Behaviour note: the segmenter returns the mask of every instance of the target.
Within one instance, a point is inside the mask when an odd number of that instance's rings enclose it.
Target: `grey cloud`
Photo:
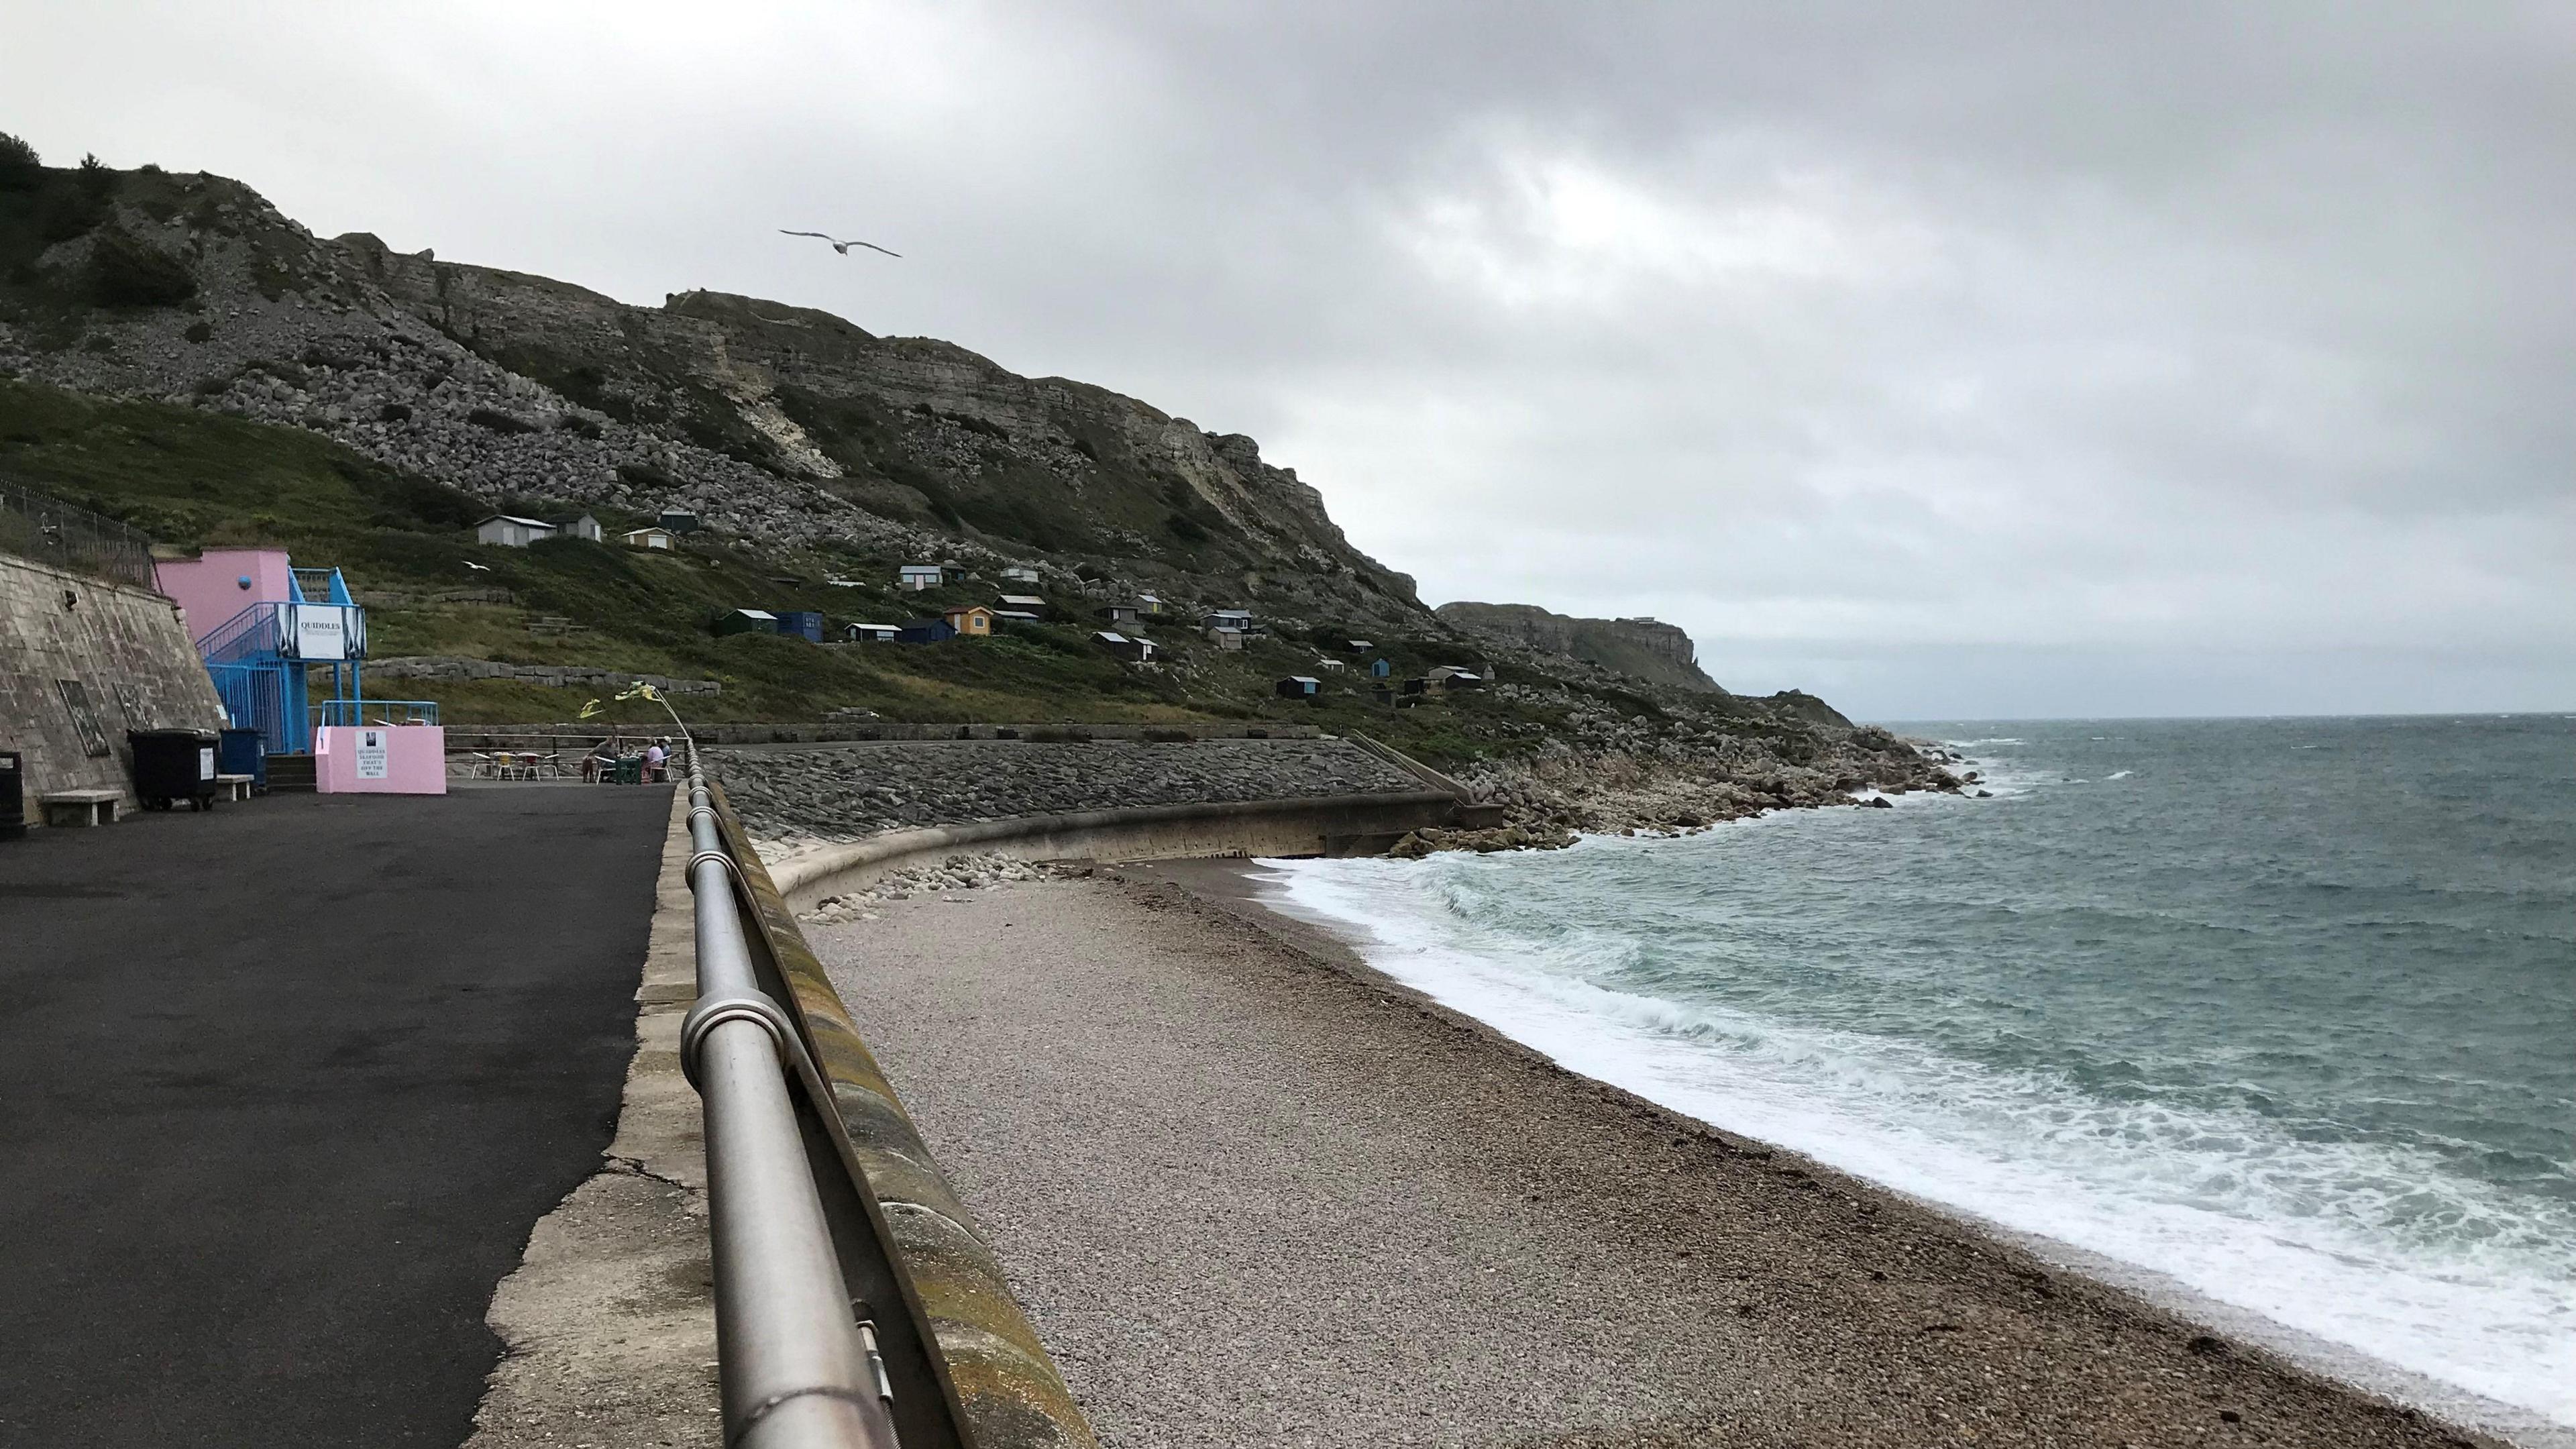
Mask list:
[[[2576,706],[2576,301],[2565,258],[2576,254],[2576,23],[2557,5],[1810,5],[786,6],[714,18],[696,7],[446,7],[435,15],[298,4],[223,13],[7,4],[0,123],[47,149],[240,174],[311,224],[577,280],[637,300],[707,285],[833,308],[876,330],[944,335],[1020,369],[1085,377],[1262,443],[1321,489],[1355,538],[1444,597],[1519,598],[1581,612],[1655,613],[1690,627],[1720,678],[1751,691],[1803,684],[1869,716]],[[906,250],[903,264],[867,267],[769,245],[770,225],[838,227]]]

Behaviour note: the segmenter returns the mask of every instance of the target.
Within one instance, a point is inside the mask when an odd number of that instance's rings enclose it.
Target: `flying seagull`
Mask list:
[[[464,566],[472,571],[491,571],[489,566],[483,565],[470,561],[464,561]]]
[[[852,247],[864,247],[898,259],[901,254],[865,241],[836,239],[826,234],[817,232],[780,229],[780,234],[823,239],[830,243],[838,254],[846,256]]]

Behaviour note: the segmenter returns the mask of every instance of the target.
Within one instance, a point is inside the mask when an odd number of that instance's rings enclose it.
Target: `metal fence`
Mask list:
[[[141,532],[91,511],[15,484],[0,481],[0,550],[44,563],[149,590],[155,587],[149,537]]]

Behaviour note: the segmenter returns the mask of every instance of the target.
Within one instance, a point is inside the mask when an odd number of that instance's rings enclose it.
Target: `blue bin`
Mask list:
[[[256,794],[267,794],[266,756],[260,731],[247,728],[227,728],[219,731],[218,772],[222,774],[249,775],[253,778],[252,791]]]

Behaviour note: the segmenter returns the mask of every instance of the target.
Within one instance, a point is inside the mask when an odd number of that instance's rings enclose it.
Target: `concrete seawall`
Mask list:
[[[1455,823],[1462,802],[1446,791],[1422,790],[1289,799],[1146,806],[1018,817],[884,832],[855,842],[803,850],[770,863],[770,877],[793,910],[810,910],[826,897],[859,888],[905,866],[963,851],[994,851],[1026,859],[1085,858],[1108,862],[1237,856],[1348,856],[1380,853],[1412,829]]]
[[[128,730],[174,727],[217,729],[228,721],[178,606],[160,594],[0,554],[0,746],[24,754],[26,809],[31,823],[40,823],[39,794],[80,788],[117,790],[133,806]]]

